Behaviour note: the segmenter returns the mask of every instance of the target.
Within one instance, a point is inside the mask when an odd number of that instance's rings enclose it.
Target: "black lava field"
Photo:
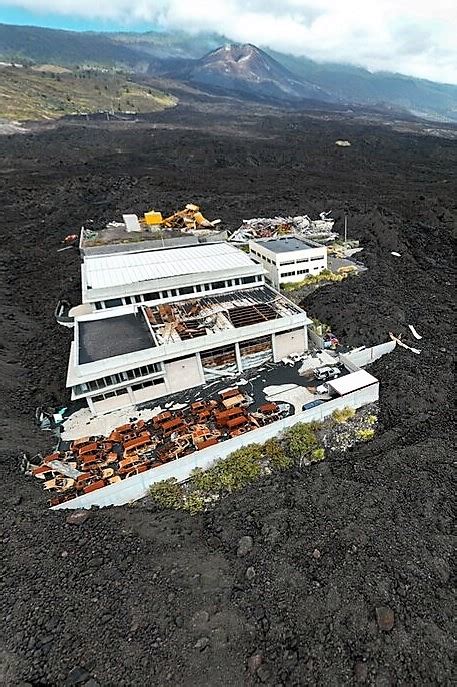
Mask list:
[[[0,421],[2,538],[0,682],[4,685],[169,686],[307,685],[332,686],[364,684],[378,687],[452,684],[453,604],[451,573],[453,280],[452,237],[457,225],[457,142],[443,138],[396,131],[380,124],[283,112],[220,116],[191,112],[182,107],[138,124],[69,123],[20,135],[0,137],[1,214],[0,285]],[[131,507],[91,511],[83,524],[68,524],[65,511],[49,512],[41,487],[19,472],[19,455],[51,449],[53,438],[33,425],[36,405],[66,405],[65,376],[71,333],[56,324],[53,311],[60,296],[80,302],[79,257],[76,250],[59,251],[62,239],[91,218],[97,223],[153,208],[167,212],[197,202],[209,218],[220,217],[226,227],[235,228],[247,217],[333,212],[340,230],[345,209],[349,214],[349,234],[365,247],[360,257],[370,269],[364,275],[317,290],[303,303],[309,314],[330,323],[342,342],[356,346],[386,342],[390,330],[421,350],[420,356],[399,347],[370,368],[381,381],[380,426],[375,439],[306,469],[264,478],[200,516],[158,510],[148,499]],[[412,323],[423,338],[419,343],[413,339],[407,325]],[[247,535],[253,542],[238,552],[238,541]],[[350,148],[335,147],[336,139],[350,139]]]

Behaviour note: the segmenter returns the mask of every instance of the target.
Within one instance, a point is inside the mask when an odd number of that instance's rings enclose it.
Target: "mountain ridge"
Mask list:
[[[65,66],[83,65],[119,69],[139,74],[166,75],[170,78],[201,84],[206,87],[259,99],[298,103],[302,100],[316,99],[323,102],[375,106],[381,105],[390,110],[407,111],[416,116],[446,122],[457,122],[457,85],[443,84],[413,77],[385,72],[370,72],[364,68],[341,64],[315,62],[309,58],[290,55],[262,47],[234,43],[222,35],[207,33],[192,35],[185,32],[106,33],[94,32],[81,32],[0,24],[0,60],[14,61],[27,64],[53,63]],[[241,50],[255,49],[257,57],[258,79],[252,78],[234,67],[236,60],[220,69],[216,68],[217,57],[222,51],[235,52]],[[267,64],[276,76],[268,80],[265,70]]]

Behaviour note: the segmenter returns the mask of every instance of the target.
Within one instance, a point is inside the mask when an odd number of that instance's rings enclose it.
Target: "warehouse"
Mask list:
[[[308,349],[307,327],[310,321],[303,310],[264,283],[264,270],[243,252],[225,243],[181,246],[151,251],[127,251],[121,254],[85,256],[82,267],[84,304],[92,303],[94,307],[74,318],[74,339],[71,348],[66,387],[72,388],[72,400],[86,399],[92,414],[99,414],[130,405],[134,405],[236,374],[270,361],[276,362],[295,353],[301,354]]]
[[[253,261],[265,269],[267,282],[277,289],[283,284],[303,281],[308,276],[318,274],[327,268],[327,250],[325,246],[311,240],[295,235],[288,235],[275,238],[262,240],[250,240],[249,245],[249,254]]]
[[[106,253],[98,252],[86,254],[81,266],[82,288],[82,303],[89,306],[88,311],[117,308],[132,304],[162,302],[167,302],[204,293],[222,293],[234,288],[242,288],[264,283],[264,271],[261,266],[253,262],[246,253],[225,242],[192,245],[185,245],[181,243],[174,247],[145,250],[141,244],[128,245],[120,252]]]

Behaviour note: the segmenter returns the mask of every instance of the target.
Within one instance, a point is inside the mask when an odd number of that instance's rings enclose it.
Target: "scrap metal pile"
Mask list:
[[[83,437],[72,442],[67,450],[57,451],[45,457],[40,465],[32,469],[32,475],[44,482],[44,489],[52,494],[48,505],[54,506],[162,465],[176,459],[271,423],[289,412],[288,404],[264,403],[254,412],[247,408],[253,401],[236,386],[219,393],[219,399],[197,401],[179,411],[165,410],[148,421],[141,420],[115,428],[108,437],[99,436]]]
[[[321,212],[319,220],[311,220],[309,216],[282,217],[278,216],[273,218],[255,218],[244,220],[242,225],[230,236],[228,240],[235,243],[244,244],[251,240],[274,238],[287,234],[296,234],[313,240],[326,242],[334,240],[338,235],[333,229],[335,220],[329,217],[330,212]]]

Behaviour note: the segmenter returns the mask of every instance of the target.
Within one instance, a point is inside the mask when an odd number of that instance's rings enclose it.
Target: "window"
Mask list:
[[[118,298],[114,299],[110,299],[105,301],[105,307],[108,308],[114,307],[118,307],[123,305],[122,300],[121,298]]]
[[[305,274],[309,273],[309,269],[302,269],[297,271],[297,274],[302,275],[300,274]]]
[[[132,385],[132,390],[134,391],[145,388],[161,384],[165,383],[164,382],[164,378],[158,378],[156,379],[147,381],[139,383]]]
[[[192,286],[188,286],[186,287],[181,287],[179,290],[180,295],[183,295],[190,294],[194,293],[194,287]]]
[[[301,263],[309,262],[309,258],[302,258],[304,259],[300,259],[295,262],[302,264]]]
[[[310,259],[311,261],[324,260],[324,255],[318,255],[320,256],[311,257]]]
[[[296,262],[293,260],[288,260],[290,261],[285,261],[280,263],[281,266],[292,265]]]
[[[89,392],[100,390],[113,385],[122,384],[140,377],[142,377],[157,373],[163,370],[163,367],[161,363],[154,363],[137,368],[118,373],[82,384],[74,386],[73,388],[75,395],[82,395]]]
[[[201,292],[203,288],[204,287],[200,284],[197,284],[195,287],[196,292]]]
[[[225,281],[220,281],[212,284],[213,289],[218,289],[225,288]]]
[[[254,276],[247,276],[249,277],[244,277],[240,280],[243,284],[252,283],[256,281],[256,277]]]
[[[291,271],[291,272],[282,273],[281,276],[282,277],[284,277],[295,276],[296,272],[295,271]]]
[[[153,292],[155,293],[150,292],[152,293],[147,293],[143,294],[143,297],[144,301],[148,301],[157,300],[161,298],[161,296],[160,292]]]
[[[80,395],[89,391],[89,388],[87,384],[84,383],[74,386],[73,389],[73,390],[76,395]]]
[[[170,297],[173,297],[177,295],[177,290],[175,289],[171,289],[169,292]]]
[[[103,302],[96,302],[95,305],[96,310],[101,310],[103,307]]]
[[[123,395],[128,393],[127,390],[117,390],[119,391],[114,391],[108,392],[95,396],[94,396],[92,400],[96,402],[108,399],[114,397]]]
[[[228,367],[233,365],[237,366],[235,348],[234,345],[200,353],[203,368]]]

